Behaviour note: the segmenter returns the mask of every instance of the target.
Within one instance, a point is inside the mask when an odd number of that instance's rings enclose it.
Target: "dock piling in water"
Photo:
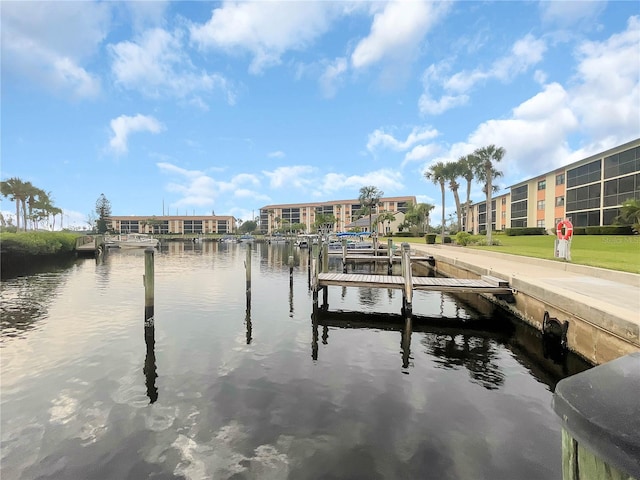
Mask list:
[[[154,326],[154,249],[150,247],[145,249],[145,273],[143,279],[144,279],[145,293],[145,326]]]
[[[406,242],[402,242],[402,275],[404,280],[403,299],[403,306],[406,313],[411,313],[412,309],[413,282],[410,255],[410,245]]]

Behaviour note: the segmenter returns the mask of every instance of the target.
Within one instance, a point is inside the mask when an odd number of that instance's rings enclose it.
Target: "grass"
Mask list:
[[[571,263],[597,267],[640,274],[640,236],[608,235],[578,235],[573,237],[571,245]],[[502,245],[486,246],[469,246],[471,248],[559,261],[563,260],[554,258],[555,236],[511,236],[495,234],[491,237]],[[425,243],[425,238],[408,237],[406,238],[394,238],[394,242]],[[474,240],[486,238],[483,236],[472,236]],[[439,237],[435,240],[439,242]]]
[[[75,248],[75,242],[78,234],[74,233],[60,232],[19,232],[15,233],[3,232],[0,235],[1,250],[3,255],[42,255],[65,254],[72,253]]]

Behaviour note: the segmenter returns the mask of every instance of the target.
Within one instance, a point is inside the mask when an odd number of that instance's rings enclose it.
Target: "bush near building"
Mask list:
[[[73,253],[75,250],[75,244],[78,233],[56,232],[38,232],[30,231],[14,233],[3,232],[0,236],[1,251],[2,255],[49,255]]]
[[[506,236],[513,236],[536,235],[546,235],[545,227],[521,227],[517,228],[509,228],[505,229]]]

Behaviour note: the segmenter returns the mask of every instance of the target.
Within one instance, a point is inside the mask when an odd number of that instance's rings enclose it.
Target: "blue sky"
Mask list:
[[[506,148],[500,184],[504,187],[640,136],[640,8],[637,2],[505,2],[331,1],[239,2],[4,2],[0,3],[2,36],[1,179],[16,176],[52,193],[55,204],[66,212],[65,224],[84,225],[101,192],[110,200],[114,215],[160,215],[164,213],[233,215],[247,221],[264,205],[357,198],[360,187],[374,184],[388,196],[411,195],[440,208],[440,188],[424,180],[423,173],[431,162],[453,160],[491,143]],[[3,199],[2,213],[14,213],[13,204]],[[472,193],[474,201],[484,198],[477,184]]]

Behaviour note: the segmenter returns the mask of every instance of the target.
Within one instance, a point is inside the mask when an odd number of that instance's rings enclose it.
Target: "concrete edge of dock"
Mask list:
[[[640,350],[640,313],[627,305],[617,305],[602,298],[596,298],[557,286],[550,287],[540,276],[539,268],[544,268],[544,275],[551,276],[562,271],[575,275],[590,277],[621,284],[621,288],[630,289],[640,297],[640,275],[586,266],[500,253],[446,246],[425,246],[412,244],[417,253],[432,255],[436,261],[437,270],[444,275],[466,278],[489,275],[506,280],[516,292],[516,303],[510,304],[496,299],[492,299],[535,328],[542,330],[544,312],[548,311],[550,316],[568,322],[570,326],[567,333],[568,347],[593,364],[600,364]],[[468,254],[479,255],[475,264]],[[497,262],[487,261],[487,257],[494,258]]]

